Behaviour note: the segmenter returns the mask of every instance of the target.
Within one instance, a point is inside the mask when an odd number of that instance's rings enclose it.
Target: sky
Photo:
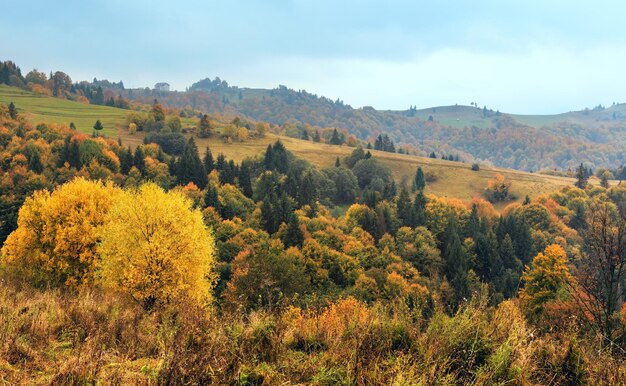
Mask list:
[[[378,109],[404,110],[413,105],[419,108],[476,102],[480,106],[511,113],[530,114],[557,113],[626,101],[626,30],[623,26],[626,3],[617,1],[476,1],[329,1],[325,0],[299,1],[275,0],[171,1],[116,0],[100,1],[68,0],[46,1],[22,0],[0,11],[0,60],[14,60],[25,73],[34,68],[47,72],[61,70],[70,75],[74,81],[97,79],[123,80],[126,87],[152,87],[156,82],[167,81],[174,89],[183,90],[199,79],[218,77],[240,87],[274,88],[281,85],[341,100],[354,107],[372,106]]]

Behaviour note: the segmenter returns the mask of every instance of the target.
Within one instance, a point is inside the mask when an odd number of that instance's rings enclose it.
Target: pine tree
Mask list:
[[[341,136],[336,128],[334,129],[333,130],[332,135],[330,140],[330,144],[337,145],[341,145],[343,142],[342,136]]]
[[[603,188],[608,189],[609,187],[609,181],[605,172],[601,177],[601,182],[600,184]]]
[[[272,201],[269,196],[266,196],[263,201],[261,205],[261,224],[266,231],[270,234],[275,233],[278,227],[277,223],[277,219],[275,213],[274,206],[272,205]],[[275,195],[273,198],[276,199]]]
[[[10,118],[14,120],[17,119],[17,110],[13,102],[10,102],[9,107],[8,105],[8,110]]]
[[[581,189],[585,189],[587,185],[588,182],[587,171],[583,164],[581,163],[579,167],[577,169],[575,186]]]
[[[210,137],[213,133],[213,130],[207,114],[204,114],[201,118],[198,125],[199,129],[198,136],[202,138],[206,138]]]
[[[41,156],[39,151],[35,149],[29,157],[28,168],[34,172],[39,174],[43,172],[44,168],[44,166],[41,160]]]
[[[416,171],[415,177],[413,183],[413,191],[418,190],[423,191],[426,185],[425,178],[423,171],[421,167],[418,167]]]
[[[133,166],[135,166],[142,174],[142,176],[145,172],[145,156],[142,150],[141,151],[141,147],[137,146],[135,150],[133,161]]]
[[[125,175],[127,175],[133,165],[133,154],[131,149],[130,146],[126,149],[121,148],[119,157],[120,159],[120,172]]]
[[[422,191],[418,191],[413,202],[411,209],[410,216],[409,220],[410,222],[409,226],[413,227],[424,226],[426,223],[426,199]]]
[[[314,183],[313,178],[311,172],[307,172],[303,177],[299,189],[299,191],[297,195],[298,199],[298,205],[301,207],[305,205],[314,205],[318,197],[317,188]]]
[[[214,160],[211,151],[209,147],[207,145],[203,159],[203,162],[205,169],[206,172],[209,173],[215,168]]]
[[[295,214],[291,213],[287,226],[287,228],[283,238],[283,242],[286,247],[302,247],[304,240],[304,235],[302,231],[297,217]]]
[[[318,143],[321,142],[321,138],[320,134],[318,130],[315,130],[313,137],[313,141]]]
[[[96,131],[100,131],[104,128],[100,120],[97,120],[94,125],[93,127]]]
[[[219,205],[218,192],[216,188],[213,184],[208,184],[207,189],[204,196],[204,207],[213,207],[219,210]]]
[[[176,175],[178,184],[185,185],[190,182],[193,182],[198,188],[203,188],[207,185],[208,181],[207,173],[201,160],[193,137],[189,139],[181,156],[177,163],[177,171]]]
[[[402,187],[396,203],[398,217],[400,220],[402,226],[411,226],[411,202],[408,191],[404,185]]]
[[[250,167],[248,162],[244,160],[241,164],[238,180],[239,180],[239,185],[243,194],[250,199],[253,195],[253,190],[251,180],[251,174]]]
[[[335,167],[340,167],[341,163],[340,165],[340,161],[339,157],[336,157],[335,163]]]
[[[444,272],[455,292],[455,296],[458,304],[465,299],[469,298],[468,273],[468,258],[460,239],[458,231],[457,219],[451,216],[448,221],[446,229],[444,233]]]

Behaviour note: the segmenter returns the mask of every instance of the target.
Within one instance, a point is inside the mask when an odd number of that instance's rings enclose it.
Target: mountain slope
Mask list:
[[[606,109],[599,107],[595,109],[555,115],[516,115],[470,106],[445,106],[419,110],[413,108],[403,111],[387,111],[366,107],[355,109],[339,100],[335,101],[303,91],[294,91],[283,86],[270,90],[232,87],[224,82],[203,82],[195,84],[186,92],[158,92],[142,89],[128,90],[124,96],[149,103],[155,98],[171,107],[199,109],[206,112],[237,116],[283,125],[343,128],[360,139],[371,142],[381,133],[387,133],[395,143],[405,145],[418,154],[425,155],[433,151],[440,155],[454,153],[467,161],[480,160],[499,166],[529,171],[544,169],[573,169],[584,161],[590,166],[614,168],[626,163],[626,105],[616,105]]]
[[[553,191],[561,186],[573,184],[571,179],[482,166],[480,171],[472,171],[469,164],[372,150],[373,155],[391,169],[393,176],[399,184],[403,178],[412,178],[419,165],[435,180],[427,184],[426,192],[466,200],[481,196],[488,182],[497,172],[502,174],[512,183],[511,192],[517,197],[517,201],[523,200],[526,195],[534,196],[538,194]],[[125,127],[125,118],[129,111],[110,107],[90,105],[44,96],[36,95],[19,89],[0,85],[0,103],[7,104],[12,100],[16,104],[19,113],[35,120],[34,122],[61,123],[75,122],[79,131],[89,133],[93,131],[91,122],[100,119],[105,125],[104,134],[115,137],[119,136],[125,145],[135,146],[143,143],[144,133],[129,134]],[[201,152],[209,145],[214,155],[222,153],[228,158],[239,162],[246,157],[253,157],[261,155],[269,144],[280,139],[287,148],[298,156],[319,167],[328,167],[334,165],[336,158],[348,156],[354,149],[350,147],[331,145],[269,134],[263,138],[248,140],[244,142],[227,143],[217,138],[205,139],[197,138],[196,142]],[[509,202],[498,204],[500,209]]]

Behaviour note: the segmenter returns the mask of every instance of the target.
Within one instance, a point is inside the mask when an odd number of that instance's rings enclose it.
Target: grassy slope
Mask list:
[[[81,132],[92,133],[95,121],[100,119],[104,126],[103,134],[112,136],[117,134],[117,128],[125,124],[125,118],[129,111],[105,106],[92,105],[34,94],[17,88],[0,85],[0,103],[7,104],[11,102],[15,104],[19,114],[25,115],[35,124],[40,122],[66,124],[73,122]]]
[[[623,120],[626,115],[626,104],[618,104],[599,111],[591,110],[587,112],[581,111],[574,111],[560,114],[546,115],[534,115],[506,114],[516,121],[529,126],[538,128],[545,127],[558,127],[563,124],[571,124],[585,126],[591,125],[594,126],[611,123],[613,112],[619,120]],[[432,115],[435,120],[443,125],[459,128],[475,126],[481,128],[494,127],[493,116],[484,117],[482,108],[460,105],[454,106],[443,106],[418,110],[415,113],[420,119],[425,120]]]
[[[426,172],[431,172],[437,176],[437,181],[427,184],[426,192],[438,195],[468,200],[481,195],[489,180],[497,173],[501,173],[512,182],[512,193],[517,197],[517,201],[523,200],[526,195],[532,196],[553,191],[562,186],[571,185],[575,180],[568,178],[540,175],[512,170],[484,167],[478,172],[472,171],[469,164],[377,151],[372,151],[374,157],[380,160],[391,169],[395,179],[400,182],[404,175],[411,179],[419,165]],[[246,157],[253,157],[261,154],[266,148],[268,144],[280,139],[290,151],[318,167],[326,167],[334,165],[336,157],[345,157],[353,151],[351,147],[322,144],[286,137],[280,137],[273,135],[268,135],[264,138],[229,144],[219,139],[195,139],[202,154],[208,145],[214,155],[224,153],[227,157],[239,161]],[[121,134],[124,143],[135,145],[142,143],[143,136],[139,133],[132,136]],[[510,202],[497,205],[500,209]]]
[[[561,186],[572,184],[571,179],[533,174],[511,170],[484,167],[478,172],[470,171],[470,165],[436,159],[373,151],[374,156],[379,159],[392,170],[394,176],[398,182],[405,176],[412,178],[418,165],[421,165],[425,172],[430,172],[437,176],[437,181],[428,184],[427,192],[445,196],[468,200],[480,196],[488,181],[497,172],[501,173],[512,182],[512,193],[522,200],[527,194],[531,196],[552,191]],[[105,126],[104,134],[114,137],[121,136],[125,144],[136,145],[142,143],[143,137],[141,133],[130,135],[123,129],[125,117],[129,111],[110,107],[90,105],[32,94],[15,88],[0,86],[0,103],[8,104],[11,100],[16,104],[19,113],[30,117],[34,122],[75,123],[80,131],[91,133],[93,124],[99,118]],[[239,161],[246,157],[260,155],[270,143],[280,138],[289,150],[319,167],[327,167],[334,164],[336,157],[344,157],[350,154],[353,149],[345,146],[337,146],[322,144],[292,138],[269,135],[264,138],[228,144],[218,139],[197,139],[198,147],[202,153],[206,146],[210,146],[214,154],[223,153],[230,159]],[[453,105],[449,110],[450,114],[459,109],[470,110],[466,115],[478,110],[461,106],[456,109]],[[446,108],[439,108],[440,112],[446,112]],[[479,113],[473,119],[478,119]]]

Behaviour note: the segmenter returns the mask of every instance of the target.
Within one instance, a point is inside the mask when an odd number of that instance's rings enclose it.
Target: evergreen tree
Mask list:
[[[177,163],[176,167],[177,171],[176,175],[178,184],[185,185],[190,182],[193,182],[198,188],[203,188],[207,185],[208,181],[207,173],[201,160],[194,140],[192,136],[188,141],[180,158]]]
[[[130,146],[126,149],[121,148],[119,157],[120,159],[120,172],[125,175],[127,175],[133,165],[134,161],[133,154],[131,149]]]
[[[416,171],[416,172],[413,183],[413,191],[418,190],[424,190],[425,186],[426,186],[425,177],[423,171],[421,167],[418,167]]]
[[[313,137],[313,141],[318,143],[321,142],[321,138],[320,134],[318,130],[315,130]]]
[[[340,145],[344,142],[342,137],[339,133],[337,129],[335,129],[337,128],[333,129],[332,135],[330,140],[330,144],[336,145]]]
[[[286,247],[302,247],[304,240],[304,235],[302,231],[297,217],[295,214],[291,213],[287,226],[286,232],[283,237],[283,242]]]
[[[466,236],[471,237],[475,240],[477,236],[481,230],[481,221],[478,215],[478,209],[477,204],[473,204],[471,208],[471,212],[466,224],[466,233],[465,231]]]
[[[303,177],[300,186],[298,194],[297,193],[299,207],[306,205],[314,205],[318,197],[317,187],[315,185],[311,172],[307,172]]]
[[[301,139],[306,140],[308,141],[309,139],[309,135],[306,129],[304,128],[303,127],[301,134]]]
[[[41,160],[41,156],[39,150],[36,149],[29,155],[28,168],[29,169],[36,173],[40,174],[44,171],[44,166]]]
[[[10,102],[9,107],[8,105],[8,110],[10,118],[14,120],[17,119],[17,110],[13,102]]]
[[[277,199],[274,197],[266,196],[263,201],[261,205],[261,224],[266,231],[270,234],[275,233],[278,227],[274,209],[271,198]]]
[[[530,204],[531,202],[531,200],[529,196],[527,195],[526,195],[522,205],[525,205],[523,206]]]
[[[205,169],[206,172],[209,173],[215,168],[215,165],[213,157],[210,149],[207,145],[203,159],[203,162]]]
[[[412,226],[411,222],[411,206],[412,206],[408,191],[404,185],[402,187],[396,203],[398,217],[400,221],[402,226]]]
[[[136,147],[133,159],[133,166],[135,166],[142,174],[142,176],[145,172],[145,156],[140,146]]]
[[[244,160],[241,164],[238,180],[239,180],[239,186],[243,194],[248,198],[252,198],[253,194],[253,190],[251,180],[251,174],[250,167],[248,162]]]
[[[75,124],[73,123],[75,122],[70,122],[70,126],[69,124],[70,129],[75,131],[77,129]]]
[[[433,159],[437,158],[435,153],[436,152],[432,151],[429,156],[429,158]]]
[[[339,157],[336,157],[335,163],[335,167],[340,167],[341,163],[340,165],[340,161]]]
[[[468,273],[468,256],[462,244],[458,231],[458,226],[456,218],[451,216],[448,221],[447,227],[444,233],[444,272],[455,292],[455,297],[458,305],[462,300],[469,298]]]
[[[93,98],[93,103],[97,105],[103,105],[105,100],[104,94],[102,89],[101,86],[98,86],[94,100]]]
[[[608,189],[609,187],[609,181],[605,172],[601,177],[601,182],[600,184],[603,188]]]
[[[103,129],[104,128],[100,120],[97,120],[94,125],[93,128],[97,131],[99,131]]]
[[[426,223],[426,198],[421,190],[416,195],[411,208],[409,222],[409,226],[413,227],[424,226]]]
[[[213,130],[207,114],[204,114],[201,118],[198,125],[199,130],[198,135],[198,136],[202,138],[206,138],[210,137],[213,133]]]
[[[223,153],[219,153],[221,154],[218,154],[217,160],[215,164],[215,170],[216,170],[221,173],[221,172],[225,170],[227,164],[225,156]]]
[[[217,209],[219,212],[219,205],[218,192],[216,187],[212,184],[208,184],[207,189],[204,196],[204,207],[213,207]]]
[[[581,189],[585,189],[587,185],[588,182],[587,171],[583,164],[581,163],[579,167],[577,169],[575,186]]]

